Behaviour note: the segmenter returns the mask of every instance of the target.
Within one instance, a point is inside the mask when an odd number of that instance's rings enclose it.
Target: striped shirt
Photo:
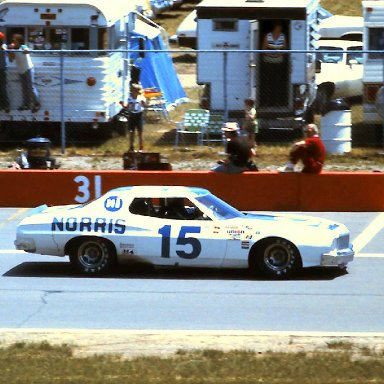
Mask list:
[[[285,48],[286,42],[285,36],[282,32],[275,40],[272,33],[273,32],[269,32],[266,37],[267,41],[267,49],[272,50],[280,50]],[[284,58],[282,53],[274,52],[269,53],[268,51],[268,53],[264,53],[263,58],[264,56],[264,61],[270,63],[282,63]]]

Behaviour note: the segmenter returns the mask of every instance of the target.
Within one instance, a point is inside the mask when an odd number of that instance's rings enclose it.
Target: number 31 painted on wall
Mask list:
[[[189,244],[192,248],[191,252],[186,252],[183,250],[176,250],[176,254],[181,258],[186,259],[195,259],[200,255],[202,247],[200,242],[197,238],[188,236],[187,238],[186,234],[201,233],[201,227],[187,226],[182,226],[180,230],[179,235],[175,244],[184,246]],[[162,236],[161,257],[166,258],[170,258],[170,245],[171,225],[165,225],[157,231]]]

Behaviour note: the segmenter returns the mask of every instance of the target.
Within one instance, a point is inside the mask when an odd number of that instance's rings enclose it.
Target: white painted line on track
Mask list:
[[[205,330],[188,329],[172,330],[150,329],[92,329],[66,328],[0,328],[1,333],[9,332],[23,334],[30,333],[53,334],[60,333],[86,334],[135,335],[206,335],[211,335],[224,336],[228,335],[239,336],[272,336],[276,335],[285,336],[301,336],[324,337],[380,337],[384,337],[384,332],[377,332],[361,331],[363,332],[325,331],[266,331],[238,330],[234,329],[225,330],[203,329]]]
[[[26,253],[26,252],[22,250],[8,249],[10,250],[4,249],[0,249],[0,254],[17,254]]]
[[[353,242],[353,246],[356,253],[359,253],[377,234],[383,227],[384,229],[384,212],[382,212],[378,214],[378,215],[364,230],[363,232],[359,234],[355,240]]]
[[[355,258],[384,258],[384,253],[357,253],[359,254],[355,254]]]

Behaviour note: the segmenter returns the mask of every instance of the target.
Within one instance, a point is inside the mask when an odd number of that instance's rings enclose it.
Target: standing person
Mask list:
[[[282,86],[288,79],[284,77],[287,76],[287,72],[284,68],[285,58],[285,54],[280,52],[275,52],[273,51],[287,49],[287,41],[285,35],[282,30],[282,22],[274,22],[272,31],[266,34],[262,42],[262,49],[270,51],[262,54],[262,76],[265,76],[266,80],[262,99],[263,105],[272,106],[276,106],[283,105],[284,101],[287,97],[286,92],[286,87]]]
[[[7,49],[7,45],[5,43],[5,36],[3,32],[0,32],[0,110],[4,110],[7,114],[10,111],[9,102],[7,91],[7,73],[6,73],[8,65]]]
[[[312,173],[317,174],[321,172],[325,159],[325,148],[324,144],[319,136],[317,126],[314,124],[308,124],[304,127],[305,139],[295,143],[292,148],[289,155],[289,160],[285,167],[279,169],[280,172],[295,172],[295,166],[300,160],[304,166],[301,172],[306,173]]]
[[[257,115],[255,107],[255,103],[253,99],[248,98],[244,100],[244,119],[242,129],[246,134],[251,146],[254,147],[256,146],[256,135],[258,132]]]
[[[21,111],[30,109],[33,112],[37,112],[40,108],[40,102],[38,92],[34,84],[34,66],[31,59],[28,46],[24,44],[24,39],[22,35],[18,34],[14,34],[12,37],[12,43],[10,47],[13,49],[9,51],[9,57],[11,61],[15,61],[21,82],[22,86],[22,92],[23,104],[17,109]]]
[[[139,150],[142,151],[143,149],[143,139],[142,135],[143,133],[143,129],[144,111],[146,103],[146,99],[142,93],[142,88],[139,84],[131,84],[131,95],[128,101],[128,108],[129,114],[128,125],[130,142],[130,146],[129,150],[134,152],[134,139],[135,129],[138,133],[139,145]]]
[[[249,143],[249,141],[242,138],[238,135],[239,129],[236,123],[226,123],[222,129],[225,134],[227,140],[226,151],[227,156],[225,160],[219,160],[218,163],[219,165],[211,169],[211,171],[219,172],[224,173],[240,173],[245,171],[250,170],[249,165],[251,159],[255,154],[253,149]]]

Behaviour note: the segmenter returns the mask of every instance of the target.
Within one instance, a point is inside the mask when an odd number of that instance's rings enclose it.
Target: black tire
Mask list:
[[[300,254],[295,246],[290,242],[282,238],[271,238],[265,240],[259,244],[254,255],[255,259],[254,268],[256,267],[264,276],[275,279],[286,279],[290,277],[302,266]]]
[[[79,240],[71,246],[70,256],[69,254],[70,261],[75,270],[82,274],[95,276],[100,275],[104,275],[108,273],[116,263],[116,254],[111,244],[104,239],[93,237],[85,238]]]

